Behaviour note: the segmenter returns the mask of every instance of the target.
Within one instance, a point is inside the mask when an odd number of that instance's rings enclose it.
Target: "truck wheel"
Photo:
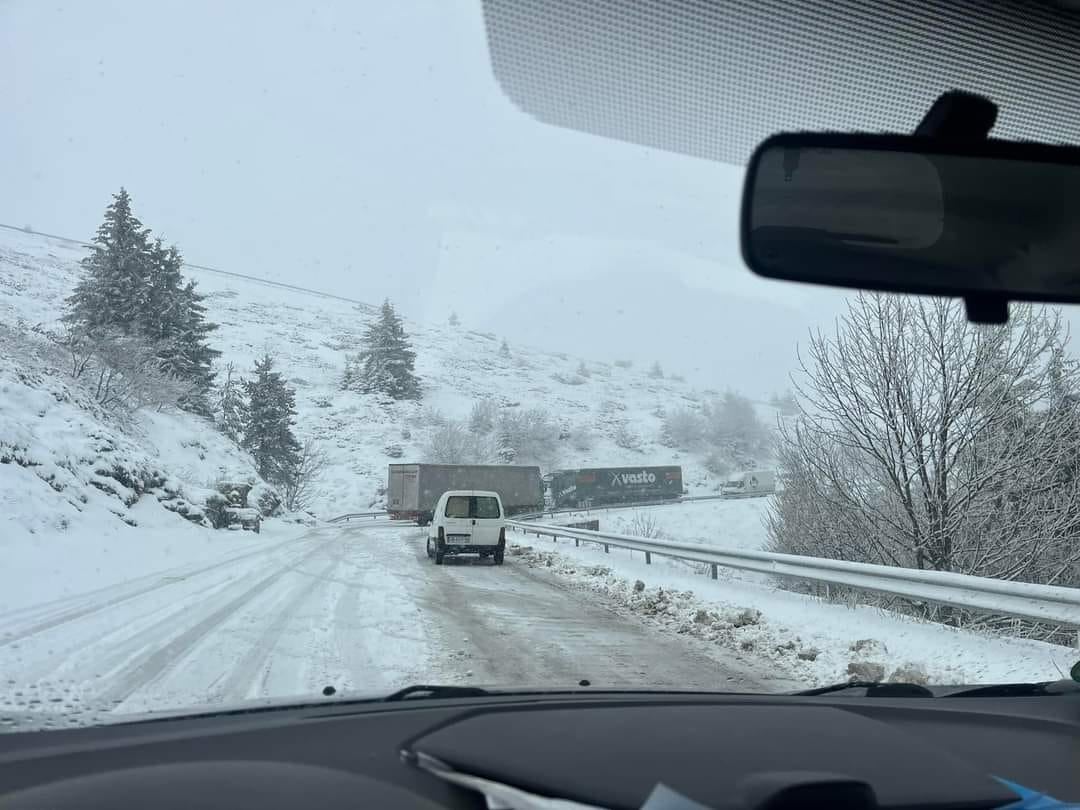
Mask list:
[[[502,565],[504,561],[504,550],[501,546],[494,553],[494,561],[496,565]]]
[[[433,556],[432,552],[431,539],[429,536],[426,540],[426,555],[429,559]]]
[[[434,560],[436,565],[443,565],[444,561],[444,552],[437,548],[434,555]]]

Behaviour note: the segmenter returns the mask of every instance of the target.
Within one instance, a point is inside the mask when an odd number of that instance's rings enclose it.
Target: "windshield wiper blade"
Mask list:
[[[902,682],[898,683],[886,683],[871,681],[852,680],[828,685],[821,687],[789,693],[795,696],[815,696],[846,691],[850,689],[865,689],[865,697],[934,697],[934,693],[924,686],[918,684]]]
[[[491,696],[495,693],[479,687],[444,685],[436,685],[414,684],[400,689],[381,699],[385,702],[392,702],[410,699],[435,699],[469,697],[480,697]]]

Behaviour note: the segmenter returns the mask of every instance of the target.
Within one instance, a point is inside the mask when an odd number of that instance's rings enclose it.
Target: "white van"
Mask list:
[[[775,471],[767,470],[756,470],[737,473],[730,476],[723,484],[721,490],[721,495],[726,498],[737,498],[754,497],[770,495],[776,493],[776,476]]]
[[[427,541],[427,554],[438,565],[443,564],[444,556],[450,554],[478,554],[482,558],[492,557],[496,565],[503,565],[505,546],[504,510],[499,494],[491,491],[456,490],[444,492],[436,503]]]

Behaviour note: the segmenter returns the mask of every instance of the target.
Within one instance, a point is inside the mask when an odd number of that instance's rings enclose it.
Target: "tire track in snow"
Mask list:
[[[183,566],[140,577],[138,581],[153,580],[150,584],[132,588],[131,581],[59,600],[49,605],[60,608],[61,612],[46,619],[39,619],[36,623],[18,630],[6,631],[0,637],[0,648],[117,606],[150,593],[170,587],[189,579],[211,571],[220,571],[222,566],[227,566],[275,551],[288,544],[297,542],[297,537],[270,546],[261,548],[227,559],[196,567]],[[78,605],[66,610],[61,603],[110,593],[121,589],[120,594],[86,605]],[[12,616],[25,610],[45,610],[47,615],[48,605],[40,605],[0,615],[0,628]]]
[[[252,645],[229,672],[224,681],[210,690],[207,695],[207,702],[212,704],[246,699],[251,696],[255,686],[264,683],[268,672],[273,662],[273,654],[280,637],[289,629],[299,612],[298,608],[312,597],[316,590],[325,585],[326,580],[341,566],[344,558],[338,553],[316,575],[297,571],[293,575],[308,576],[309,580],[277,603],[266,617],[266,624]]]
[[[302,564],[321,550],[319,545],[304,551],[300,556],[282,565],[274,565],[273,573],[259,578],[256,582],[197,622],[176,635],[164,644],[157,645],[111,675],[105,687],[95,698],[99,703],[117,705],[136,692],[152,683],[171,669],[179,665],[197,644],[251,601],[272,587],[298,565]],[[154,631],[159,639],[162,633]]]
[[[415,537],[394,535],[389,553],[374,555],[369,546],[361,542],[351,542],[346,546],[350,552],[350,574],[332,608],[332,636],[327,642],[333,646],[333,658],[342,664],[341,688],[365,691],[396,688],[414,682],[426,680],[431,671],[430,641],[423,623],[423,616],[414,594],[417,575],[413,562]],[[380,595],[378,612],[363,600],[376,589]],[[370,581],[373,577],[380,578],[376,586]],[[394,621],[386,620],[387,611]]]

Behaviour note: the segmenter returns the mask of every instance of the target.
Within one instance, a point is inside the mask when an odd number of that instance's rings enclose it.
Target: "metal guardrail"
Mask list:
[[[372,511],[374,512],[354,513],[345,514],[332,518],[328,519],[327,523],[339,523],[348,522],[352,520],[369,519],[376,519],[382,517],[386,517],[390,514],[385,511]]]
[[[562,514],[587,513],[613,510],[641,508],[711,500],[728,500],[725,496],[717,495],[683,496],[679,498],[634,502],[605,504],[587,507],[565,507],[554,509],[545,509],[538,512],[518,514],[516,518],[522,520],[529,520],[538,519],[548,516],[552,517]],[[327,523],[335,523],[348,522],[352,520],[383,517],[390,514],[384,511],[369,512],[345,514],[328,519]]]
[[[557,538],[568,538],[604,546],[607,552],[611,546],[644,552],[648,563],[653,554],[711,565],[712,578],[717,578],[717,566],[789,578],[827,583],[957,607],[1013,616],[1055,624],[1080,626],[1080,589],[1000,580],[946,572],[921,570],[768,552],[730,549],[646,538],[553,525],[508,521],[507,525],[519,531]]]

